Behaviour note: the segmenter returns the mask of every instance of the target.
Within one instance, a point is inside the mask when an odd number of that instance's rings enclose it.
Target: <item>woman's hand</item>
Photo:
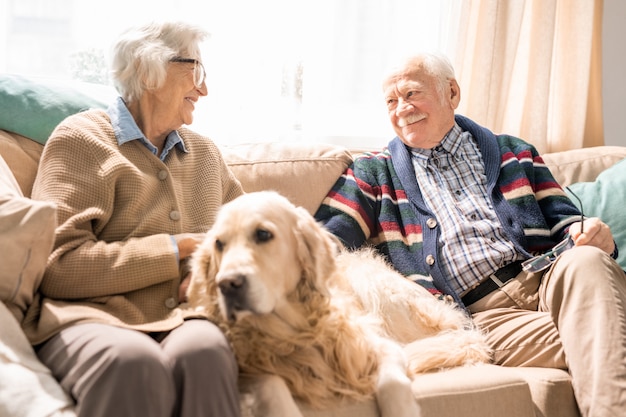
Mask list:
[[[584,223],[583,231],[581,234],[581,228],[583,225],[581,222],[574,223],[570,226],[569,233],[576,246],[588,245],[597,247],[610,254],[612,254],[615,248],[615,242],[609,226],[596,217],[585,219]]]

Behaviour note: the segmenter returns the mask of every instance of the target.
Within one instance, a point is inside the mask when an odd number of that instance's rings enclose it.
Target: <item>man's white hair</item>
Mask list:
[[[384,82],[402,73],[420,70],[438,80],[437,84],[437,88],[440,93],[443,93],[449,84],[449,81],[456,79],[453,66],[448,58],[444,54],[438,53],[432,53],[421,53],[402,58],[399,62],[391,67],[384,78]]]

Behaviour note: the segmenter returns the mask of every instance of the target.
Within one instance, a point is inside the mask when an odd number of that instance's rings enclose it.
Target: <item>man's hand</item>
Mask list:
[[[179,254],[179,259],[183,260],[189,257],[195,250],[198,245],[202,242],[206,235],[205,233],[185,233],[183,234],[174,235],[174,237],[178,246]]]
[[[180,260],[180,275],[182,278],[179,288],[179,302],[182,303],[187,301],[187,290],[190,284],[191,278],[190,257],[198,246],[203,240],[205,237],[205,233],[187,233],[174,236],[178,246]]]
[[[189,272],[183,279],[179,287],[179,303],[183,303],[187,301],[187,290],[190,284],[192,274]]]
[[[569,233],[576,246],[588,245],[597,247],[610,254],[614,252],[615,246],[614,239],[609,226],[596,217],[593,218],[585,219],[584,224],[583,233],[581,233],[581,222],[574,223],[570,226]]]

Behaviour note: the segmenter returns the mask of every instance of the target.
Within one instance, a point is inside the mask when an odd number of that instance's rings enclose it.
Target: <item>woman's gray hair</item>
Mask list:
[[[115,87],[125,101],[129,102],[139,99],[146,90],[156,89],[162,86],[165,81],[167,72],[167,66],[172,59],[177,57],[188,58],[200,58],[200,43],[209,36],[208,32],[199,27],[181,22],[167,22],[163,23],[151,23],[129,29],[123,32],[113,46],[111,53],[111,74]]]

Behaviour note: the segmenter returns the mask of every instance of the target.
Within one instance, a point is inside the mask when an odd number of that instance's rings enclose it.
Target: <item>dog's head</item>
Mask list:
[[[193,273],[189,293],[190,302],[208,309],[210,314],[220,313],[227,320],[235,320],[247,314],[267,314],[281,309],[295,293],[306,293],[312,291],[328,295],[326,280],[334,269],[334,257],[337,247],[331,235],[321,227],[305,209],[293,205],[289,200],[275,192],[265,191],[245,194],[223,206],[218,213],[215,223],[193,256]]]

